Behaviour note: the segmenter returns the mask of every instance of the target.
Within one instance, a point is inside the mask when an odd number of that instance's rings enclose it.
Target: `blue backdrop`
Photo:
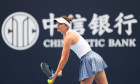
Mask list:
[[[62,47],[47,47],[43,44],[46,39],[51,40],[57,39],[62,39],[62,35],[57,32],[56,28],[54,28],[52,37],[50,34],[50,29],[45,29],[43,25],[43,19],[49,19],[52,12],[55,18],[59,17],[63,15],[70,16],[68,15],[73,15],[75,19],[79,17],[75,15],[77,14],[86,19],[83,25],[85,30],[82,36],[87,39],[92,39],[92,41],[96,39],[99,40],[103,39],[103,42],[100,43],[105,45],[102,47],[93,45],[92,48],[93,50],[101,55],[106,62],[109,67],[105,70],[109,84],[139,84],[140,66],[139,45],[140,44],[139,39],[140,26],[139,19],[140,21],[139,0],[76,0],[68,0],[70,1],[64,0],[0,0],[0,27],[1,27],[0,31],[2,32],[2,27],[3,23],[7,17],[13,13],[18,12],[25,12],[32,15],[36,20],[39,26],[39,36],[37,40],[33,46],[27,49],[23,50],[17,50],[13,49],[7,45],[3,39],[2,34],[0,36],[0,49],[1,53],[0,58],[0,84],[46,84],[46,79],[40,68],[40,63],[43,61],[47,62],[54,70],[56,69],[61,56]],[[80,61],[76,55],[73,51],[71,51],[69,59],[63,71],[63,76],[56,79],[55,84],[79,84],[78,78]],[[106,31],[101,35],[99,35],[99,31],[95,34],[91,33],[97,29],[93,29],[88,25],[93,19],[93,15],[97,15],[94,19],[99,21],[100,23],[102,16],[109,16],[108,23],[111,25],[107,27],[113,31],[109,33]],[[124,31],[128,29],[128,24],[123,23],[121,28],[122,33],[119,35],[117,27],[115,29],[114,25],[119,21],[116,20],[117,16],[119,20],[119,15],[123,13],[123,20],[127,21],[134,20],[138,22],[131,23],[131,27],[132,31],[130,35]],[[116,41],[128,40],[128,46],[123,46],[117,42],[116,46],[109,46],[109,39]],[[131,42],[133,42],[129,40],[134,40],[131,47]],[[50,25],[47,22],[46,25]],[[50,44],[49,42],[44,44]],[[74,23],[73,26],[74,28]],[[93,24],[96,25],[98,24]]]

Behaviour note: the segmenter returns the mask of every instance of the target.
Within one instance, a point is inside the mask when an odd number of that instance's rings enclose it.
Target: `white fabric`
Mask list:
[[[55,20],[60,23],[64,23],[69,26],[70,29],[71,27],[71,26],[69,22],[64,19],[64,18],[61,17],[56,19]]]
[[[79,37],[79,41],[75,44],[71,45],[70,49],[74,51],[81,60],[81,57],[91,50],[91,48],[85,39],[79,34],[75,31],[73,30],[68,30],[66,34],[69,32],[75,32]]]

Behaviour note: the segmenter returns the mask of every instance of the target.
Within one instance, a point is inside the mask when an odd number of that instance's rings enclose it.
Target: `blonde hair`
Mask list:
[[[60,16],[70,23],[72,21],[73,17],[72,17]]]

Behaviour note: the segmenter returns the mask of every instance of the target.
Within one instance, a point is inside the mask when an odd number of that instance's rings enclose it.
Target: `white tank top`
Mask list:
[[[81,57],[91,50],[91,48],[87,42],[80,34],[73,30],[69,30],[65,33],[67,34],[69,32],[74,32],[79,36],[79,40],[76,44],[72,44],[70,48],[70,49],[74,51],[81,60]]]

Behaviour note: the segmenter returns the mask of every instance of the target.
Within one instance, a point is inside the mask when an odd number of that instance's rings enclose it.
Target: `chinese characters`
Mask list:
[[[108,14],[100,15],[100,16],[95,13],[94,12],[91,20],[88,25],[89,29],[93,30],[92,31],[91,34],[94,35],[99,34],[97,35],[101,36],[105,33],[111,33],[115,30],[113,29],[117,29],[117,33],[121,36],[123,29],[124,31],[123,26],[128,25],[128,29],[125,29],[126,34],[129,36],[132,34],[132,25],[136,23],[138,23],[137,19],[135,19],[133,14],[125,15],[121,12],[120,13],[118,16],[119,17],[116,17],[114,21],[115,23],[116,24],[111,26],[113,26],[113,28],[109,27],[112,25],[109,22],[110,16]],[[71,25],[71,29],[72,29],[76,31],[81,35],[85,35],[84,34],[86,30],[86,28],[84,24],[86,21],[87,23],[87,19],[79,14],[75,14],[75,18],[72,21]],[[50,31],[50,36],[53,37],[55,29],[56,29],[57,26],[58,25],[53,22],[54,20],[55,18],[56,20],[54,13],[50,13],[49,16],[51,18],[47,19],[44,19],[42,20],[44,29],[47,30],[49,29]],[[70,14],[68,15],[74,17],[74,15]]]

